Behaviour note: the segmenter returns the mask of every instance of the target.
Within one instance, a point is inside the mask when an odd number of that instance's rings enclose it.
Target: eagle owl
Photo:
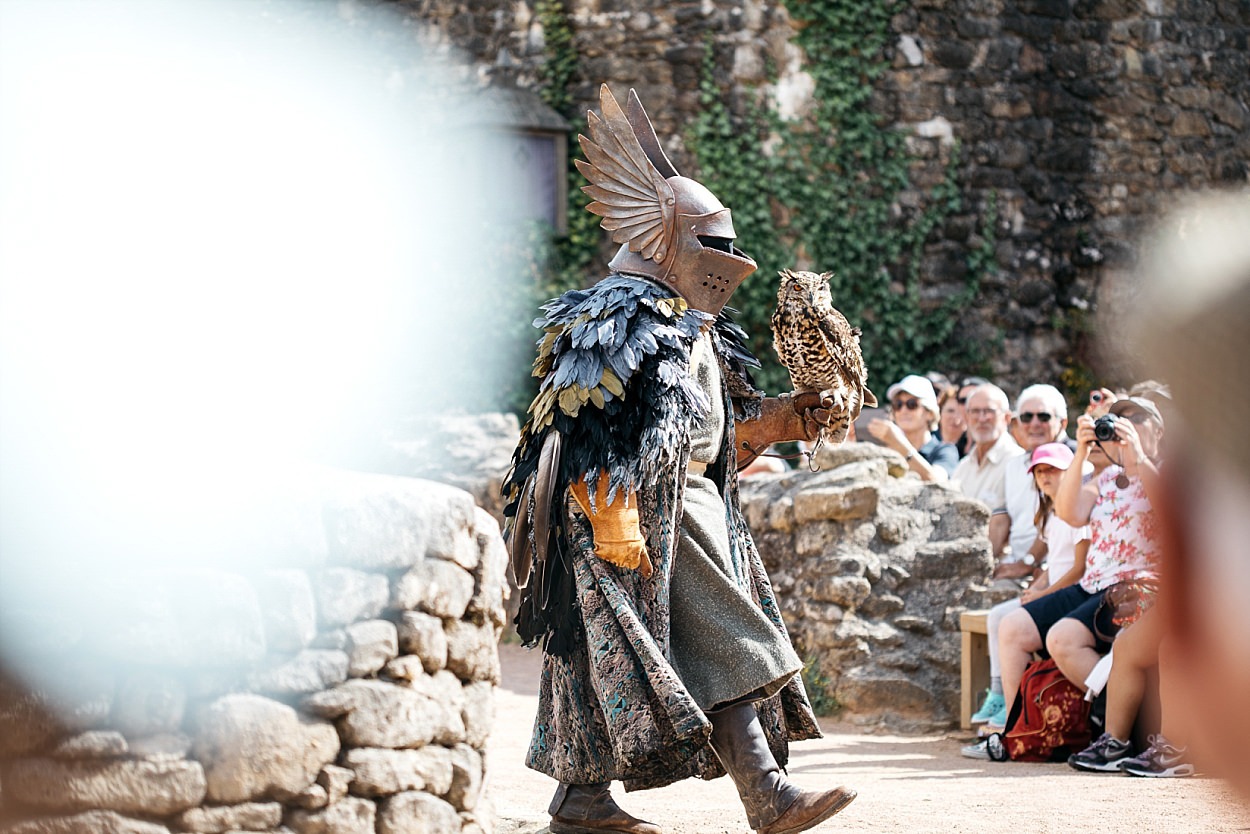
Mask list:
[[[876,396],[866,387],[867,372],[859,344],[860,330],[851,326],[844,316],[833,306],[829,285],[830,273],[782,270],[777,307],[771,319],[775,350],[781,364],[788,369],[795,392],[828,392],[834,419],[828,428],[821,430],[820,441],[839,442],[845,438],[849,425],[858,415],[863,406],[877,406]]]

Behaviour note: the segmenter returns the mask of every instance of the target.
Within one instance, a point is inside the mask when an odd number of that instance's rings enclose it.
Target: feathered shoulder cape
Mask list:
[[[750,408],[762,396],[750,379],[748,369],[759,365],[746,347],[746,334],[731,320],[729,309],[717,317],[689,308],[684,299],[661,285],[638,277],[613,274],[586,290],[573,290],[547,303],[534,325],[544,331],[532,371],[541,381],[502,489],[505,502],[505,536],[511,536],[519,515],[542,508],[522,505],[525,484],[536,472],[544,443],[552,432],[560,434],[560,455],[555,467],[550,517],[536,527],[551,531],[550,563],[566,548],[562,521],[565,489],[576,480],[605,473],[609,479],[609,501],[619,490],[643,492],[680,461],[689,446],[691,424],[706,414],[710,404],[690,373],[690,350],[702,331],[710,328],[730,395]],[[535,567],[536,575],[523,596],[517,631],[529,644],[572,619],[558,610],[571,603],[558,575],[542,575],[542,570],[561,572],[557,563]],[[533,527],[519,526],[533,536]]]

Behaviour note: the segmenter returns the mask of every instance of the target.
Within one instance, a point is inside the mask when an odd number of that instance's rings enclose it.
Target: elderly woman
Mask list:
[[[892,421],[879,418],[870,421],[868,428],[874,438],[903,456],[911,470],[927,481],[947,481],[958,462],[959,454],[954,444],[942,441],[932,433],[937,427],[940,414],[936,396],[932,384],[924,376],[908,375],[888,389],[887,396],[890,406]]]

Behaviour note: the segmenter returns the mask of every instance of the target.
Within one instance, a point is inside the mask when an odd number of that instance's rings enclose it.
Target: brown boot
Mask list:
[[[561,783],[547,811],[552,817],[549,830],[553,834],[662,834],[662,830],[656,825],[633,817],[617,806],[610,794],[608,782],[588,784],[571,784]]]
[[[711,744],[736,786],[746,811],[749,824],[760,834],[794,834],[811,828],[838,812],[856,797],[855,791],[840,787],[827,791],[803,791],[788,780],[782,772],[769,747],[754,705],[748,703],[733,706],[707,715],[712,724]]]

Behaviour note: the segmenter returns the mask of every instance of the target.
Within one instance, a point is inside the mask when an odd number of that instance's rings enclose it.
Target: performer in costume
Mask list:
[[[753,386],[747,369],[757,364],[723,305],[757,264],[735,247],[731,213],[702,185],[676,173],[632,89],[625,113],[604,84],[600,98],[602,117],[588,113],[590,139],[580,136],[592,210],[621,247],[610,263],[610,275],[589,289],[571,291],[545,305],[536,326],[545,331],[533,369],[541,383],[504,484],[506,533],[522,600],[516,623],[523,642],[545,649],[539,703],[527,765],[560,781],[550,806],[551,832],[621,832],[657,834],[661,828],[628,815],[613,802],[608,783],[620,779],[628,791],[661,786],[689,777],[711,778],[730,773],[754,829],[769,834],[804,831],[845,807],[856,795],[852,790],[801,791],[784,774],[789,741],[821,736],[771,586],[739,508],[736,472],[772,442],[813,438],[834,422],[833,401],[819,393],[767,398]]]

